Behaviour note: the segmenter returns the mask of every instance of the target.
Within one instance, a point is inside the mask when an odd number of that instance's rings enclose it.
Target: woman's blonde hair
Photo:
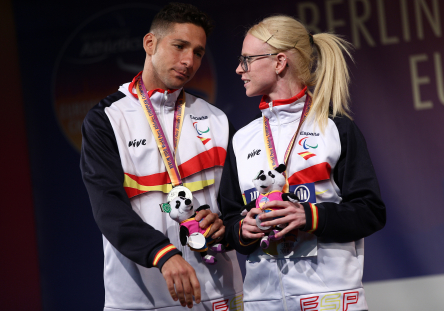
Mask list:
[[[314,87],[313,93],[309,92],[313,99],[313,105],[309,115],[313,116],[323,131],[326,126],[331,102],[332,116],[343,115],[350,117],[348,84],[350,79],[346,62],[343,54],[343,50],[352,58],[350,52],[351,44],[334,34],[322,33],[313,35],[308,32],[303,24],[291,17],[283,15],[278,15],[266,18],[249,29],[247,33],[269,44],[273,53],[286,52],[289,64],[289,69],[292,75],[300,79],[302,83],[311,89]]]

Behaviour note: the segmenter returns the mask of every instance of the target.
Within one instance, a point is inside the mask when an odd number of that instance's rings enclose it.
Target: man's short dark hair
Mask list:
[[[171,25],[175,23],[190,23],[203,28],[207,37],[211,32],[213,28],[213,22],[206,13],[202,12],[194,6],[190,4],[178,3],[173,2],[167,5],[159,12],[155,16],[151,25],[150,32],[155,32],[163,36]]]

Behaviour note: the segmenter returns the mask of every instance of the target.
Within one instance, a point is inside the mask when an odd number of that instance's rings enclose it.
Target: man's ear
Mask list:
[[[149,55],[153,55],[156,49],[156,44],[157,46],[158,41],[156,37],[153,33],[149,33],[145,35],[143,39],[143,45],[145,52]]]

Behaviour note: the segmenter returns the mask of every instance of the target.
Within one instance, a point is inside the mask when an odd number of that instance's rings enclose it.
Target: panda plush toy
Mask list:
[[[254,208],[261,209],[264,214],[280,208],[264,208],[265,203],[272,201],[289,201],[294,203],[299,201],[297,196],[295,194],[287,193],[283,193],[282,190],[286,182],[283,172],[285,172],[286,168],[285,164],[281,164],[275,169],[266,171],[260,170],[256,177],[252,180],[259,194],[258,198],[247,205],[245,210],[241,214],[246,215],[248,211]],[[271,229],[261,240],[260,244],[261,248],[266,249],[269,247],[270,241],[281,239],[274,236],[287,225],[286,224],[270,227],[272,226],[263,226],[262,223],[268,220],[261,221],[257,216],[256,221],[258,228],[265,231]]]
[[[175,197],[168,202],[169,208],[169,214],[171,218],[180,224],[180,241],[183,246],[188,245],[192,251],[200,252],[203,262],[209,265],[215,264],[217,261],[214,256],[207,253],[208,248],[217,253],[225,251],[225,245],[221,243],[215,243],[215,240],[208,236],[212,225],[205,229],[201,229],[199,226],[199,222],[195,220],[196,213],[201,210],[210,209],[209,205],[205,204],[196,209],[195,210],[192,204],[192,200],[185,197],[185,192],[179,192],[177,197]],[[166,211],[164,207],[161,206],[162,211]]]

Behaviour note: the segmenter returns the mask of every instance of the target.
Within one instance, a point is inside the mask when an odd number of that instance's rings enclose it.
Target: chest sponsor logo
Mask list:
[[[128,147],[139,147],[141,145],[146,145],[146,139],[141,139],[139,140],[135,139],[131,141],[130,142],[129,140]]]
[[[198,117],[191,115],[190,114],[190,118],[193,120],[198,120],[196,121],[208,119],[208,116],[202,116]]]
[[[289,189],[290,193],[293,193],[298,196],[300,202],[303,203],[308,202],[312,203],[316,203],[316,200],[315,187],[314,183],[308,183],[306,184],[294,185],[290,185]]]
[[[305,138],[300,139],[298,143],[301,146],[306,150],[311,149],[317,149],[319,144],[311,143],[308,141],[308,137],[303,137]]]
[[[300,299],[300,306],[302,311],[319,311],[336,310],[347,311],[350,309],[350,305],[357,304],[359,300],[359,291],[353,291],[351,292],[338,293],[334,293],[323,295],[318,295]]]
[[[261,149],[254,149],[253,151],[248,154],[247,159],[253,158],[255,155],[259,155],[261,151]]]
[[[244,203],[247,204],[254,200],[258,198],[259,194],[259,192],[255,189],[257,188],[253,188],[246,190],[243,195],[244,195]]]

